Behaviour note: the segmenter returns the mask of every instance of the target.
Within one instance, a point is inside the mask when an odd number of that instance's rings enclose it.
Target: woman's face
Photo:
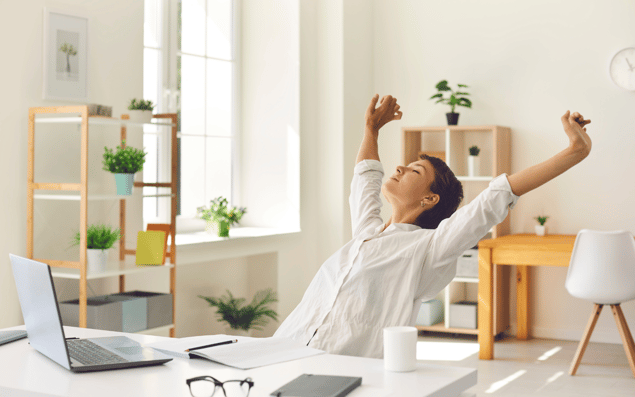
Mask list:
[[[386,181],[382,186],[382,192],[388,201],[393,205],[399,205],[409,207],[414,205],[419,206],[421,202],[424,198],[433,194],[430,190],[430,186],[434,180],[434,168],[430,161],[426,160],[419,160],[404,166],[398,166],[393,174]]]

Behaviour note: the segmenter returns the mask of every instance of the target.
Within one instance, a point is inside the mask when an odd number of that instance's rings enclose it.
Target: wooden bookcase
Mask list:
[[[404,165],[419,160],[419,155],[423,153],[443,159],[462,183],[465,197],[461,205],[468,203],[486,188],[493,178],[503,173],[511,174],[511,128],[494,125],[484,125],[480,126],[448,126],[402,127],[403,141],[403,157]],[[460,300],[477,300],[478,278],[457,277],[444,289],[444,322],[430,326],[416,326],[419,330],[437,332],[478,335],[478,329],[449,328],[450,304]],[[505,266],[495,267],[496,296],[494,298],[494,323],[493,332],[496,336],[509,328],[509,269]],[[468,148],[475,145],[480,148],[480,173],[475,176],[468,176],[467,165]],[[509,214],[504,221],[493,228],[487,238],[493,238],[510,233],[510,219]]]
[[[85,328],[87,323],[87,280],[111,277],[119,277],[119,292],[125,292],[125,281],[126,275],[146,272],[169,271],[169,289],[172,296],[172,324],[162,328],[168,328],[171,337],[175,337],[176,267],[176,246],[175,242],[177,202],[177,114],[171,113],[153,115],[154,121],[150,124],[171,128],[171,182],[150,183],[134,182],[134,187],[140,188],[147,187],[168,188],[170,193],[143,196],[160,197],[171,197],[170,224],[170,246],[165,258],[170,260],[164,266],[136,266],[134,259],[137,250],[126,247],[125,239],[126,227],[126,198],[115,194],[107,195],[90,195],[88,190],[89,178],[89,158],[88,143],[90,126],[98,125],[120,129],[120,140],[123,144],[127,137],[127,127],[143,127],[143,123],[130,122],[128,115],[122,115],[121,119],[109,117],[89,115],[88,105],[72,106],[36,107],[29,108],[28,131],[27,212],[27,230],[26,257],[51,265],[53,277],[79,279],[79,326]],[[80,235],[79,261],[58,260],[46,258],[34,258],[34,202],[36,200],[64,200],[79,201]],[[80,152],[80,183],[51,183],[34,181],[35,164],[35,130],[36,124],[61,123],[79,126]],[[86,239],[87,235],[89,202],[115,200],[119,202],[119,225],[122,235],[119,244],[119,261],[109,263],[109,267],[106,271],[98,273],[87,273]],[[38,161],[59,161],[59,159],[38,159]],[[35,193],[43,190],[46,193]]]

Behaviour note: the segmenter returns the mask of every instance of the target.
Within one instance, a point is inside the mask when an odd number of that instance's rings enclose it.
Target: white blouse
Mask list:
[[[298,305],[279,327],[274,336],[288,337],[329,353],[377,358],[383,357],[382,329],[391,326],[414,325],[421,302],[434,298],[455,276],[457,258],[474,245],[494,226],[503,221],[518,199],[512,192],[505,173],[490,182],[489,187],[479,194],[473,201],[459,209],[449,218],[442,221],[436,229],[423,229],[413,224],[392,224],[383,231],[384,223],[380,217],[382,178],[384,174],[382,164],[374,160],[363,160],[356,165],[351,186],[350,204],[352,221],[353,239],[327,259],[318,271]]]

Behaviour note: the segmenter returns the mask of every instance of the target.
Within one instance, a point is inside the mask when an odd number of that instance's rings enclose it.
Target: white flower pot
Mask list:
[[[129,121],[141,123],[150,123],[152,119],[152,111],[150,110],[130,110],[128,111],[129,117]]]
[[[546,226],[536,225],[535,226],[535,232],[537,236],[545,236],[546,232]]]
[[[468,176],[472,177],[476,176],[479,176],[480,172],[480,159],[478,156],[474,156],[470,155],[469,157],[468,155]]]
[[[105,271],[107,267],[108,257],[108,250],[96,249],[87,249],[87,271],[90,273],[94,273],[101,272]]]

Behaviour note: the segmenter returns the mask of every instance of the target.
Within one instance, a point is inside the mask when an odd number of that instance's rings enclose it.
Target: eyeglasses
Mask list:
[[[193,397],[205,397],[220,396],[219,390],[222,390],[224,397],[247,397],[254,383],[250,377],[243,380],[231,380],[223,382],[220,381],[211,376],[200,376],[185,380]]]

